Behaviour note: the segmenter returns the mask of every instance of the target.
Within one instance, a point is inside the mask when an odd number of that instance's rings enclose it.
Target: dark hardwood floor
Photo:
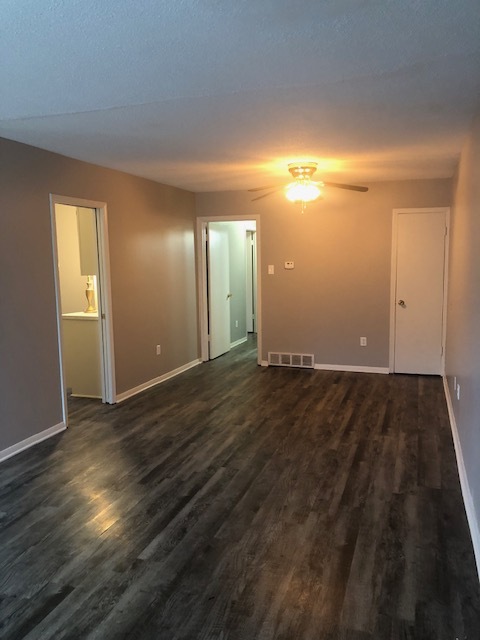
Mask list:
[[[480,592],[462,499],[441,380],[435,377],[362,374],[257,367],[251,342],[214,361],[203,365],[114,407],[87,400],[72,400],[70,430],[0,464],[0,638],[12,639],[299,640],[478,640],[480,636]]]

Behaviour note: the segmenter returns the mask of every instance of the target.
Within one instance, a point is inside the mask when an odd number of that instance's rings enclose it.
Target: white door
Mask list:
[[[209,339],[209,358],[212,359],[230,351],[230,301],[229,246],[227,229],[221,222],[215,223],[210,222],[207,226],[208,248],[208,301]]]
[[[246,325],[248,334],[256,332],[256,324],[255,320],[256,308],[256,280],[257,276],[256,271],[256,246],[255,231],[247,230],[246,235],[246,304],[247,314]]]
[[[445,244],[447,223],[445,210],[410,211],[397,212],[396,269],[394,311],[394,371],[400,373],[425,374],[442,374],[444,286],[445,268]]]

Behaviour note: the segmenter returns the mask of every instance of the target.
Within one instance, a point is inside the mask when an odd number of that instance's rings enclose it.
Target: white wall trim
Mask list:
[[[0,463],[17,454],[67,429],[64,421],[47,429],[7,448],[1,451],[0,452]]]
[[[389,374],[390,372],[389,367],[378,367],[355,365],[344,365],[322,364],[315,364],[313,369],[320,370],[342,371],[347,372],[372,373],[381,374]]]
[[[472,540],[478,575],[480,580],[480,524],[478,520],[469,484],[457,425],[454,413],[453,406],[446,376],[444,374],[443,382],[454,445],[463,499]]]
[[[100,396],[88,395],[80,394],[76,394],[72,393],[70,397],[81,398],[95,399],[102,400],[102,397]]]
[[[343,371],[344,372],[372,373],[379,374],[389,374],[390,372],[389,367],[374,367],[370,366],[350,365],[319,364],[314,364],[314,369],[317,370]],[[270,366],[267,360],[262,360],[260,364],[265,367]]]
[[[202,359],[196,359],[158,377],[146,382],[116,396],[116,402],[119,403],[150,388],[166,381],[198,365],[202,363]]]
[[[230,348],[234,348],[246,342],[247,342],[248,337],[246,336],[237,340],[230,344]]]

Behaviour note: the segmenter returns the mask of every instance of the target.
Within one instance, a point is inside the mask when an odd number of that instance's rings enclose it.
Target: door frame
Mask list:
[[[114,355],[111,284],[108,233],[107,203],[54,194],[50,194],[50,204],[55,291],[60,372],[63,418],[66,426],[68,422],[67,393],[63,355],[62,332],[62,316],[58,259],[58,250],[55,217],[55,205],[62,205],[94,209],[96,218],[99,271],[99,298],[100,324],[102,375],[102,402],[112,404],[116,403],[116,389]]]
[[[261,240],[260,215],[236,215],[234,216],[201,216],[197,217],[196,233],[198,298],[199,303],[198,307],[200,338],[200,350],[201,360],[206,363],[209,359],[208,340],[208,310],[207,287],[207,273],[206,262],[207,258],[206,245],[207,222],[238,222],[252,220],[256,222],[257,278],[256,277],[257,291],[257,321],[256,325],[257,333],[257,364],[264,365],[261,358],[262,352],[262,324],[261,301],[261,269],[258,268],[258,264],[261,264]]]
[[[395,323],[396,301],[397,257],[398,227],[399,216],[403,214],[428,213],[432,213],[445,214],[446,232],[444,248],[443,298],[442,317],[442,341],[441,374],[444,375],[445,371],[446,324],[447,320],[448,265],[450,228],[450,207],[425,207],[423,208],[397,208],[392,210],[392,234],[391,267],[390,302],[390,325],[389,348],[389,372],[394,374],[395,354],[395,333],[396,327]]]

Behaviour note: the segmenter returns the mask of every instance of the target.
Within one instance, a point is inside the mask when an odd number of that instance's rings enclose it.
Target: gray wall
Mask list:
[[[0,322],[0,451],[61,422],[61,406],[49,197],[49,193],[107,202],[108,209],[117,387],[117,392],[121,393],[196,359],[198,355],[194,243],[194,197],[191,193],[68,158],[0,138],[0,287],[2,292]],[[162,356],[155,356],[155,346],[162,344]]]
[[[476,120],[462,153],[454,188],[454,198],[452,210],[450,247],[447,334],[446,369],[448,383],[470,490],[473,500],[479,527],[480,503],[480,299],[480,114]],[[460,385],[460,400],[456,399],[453,387],[454,375]]]
[[[263,338],[262,360],[266,360],[268,351],[315,353],[315,363],[360,366],[387,367],[389,354],[389,324],[392,208],[413,207],[449,206],[451,198],[451,179],[374,183],[367,194],[331,189],[326,191],[324,200],[311,204],[302,215],[298,206],[287,202],[282,192],[256,202],[251,202],[251,194],[244,192],[196,193],[197,216],[260,214],[261,218],[261,259]],[[295,261],[295,269],[287,272],[283,267],[284,261]],[[359,347],[359,336],[368,336],[368,347]],[[266,275],[268,264],[275,265],[275,276]]]

